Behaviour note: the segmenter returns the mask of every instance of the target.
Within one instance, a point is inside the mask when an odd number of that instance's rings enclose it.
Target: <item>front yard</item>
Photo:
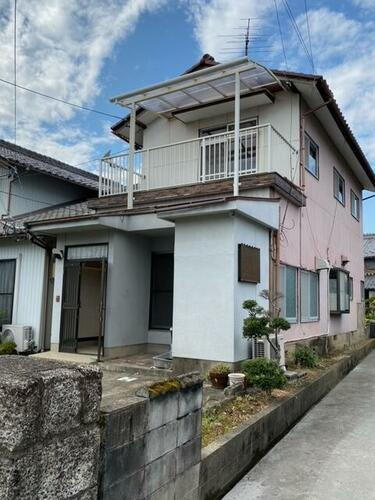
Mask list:
[[[274,389],[271,395],[263,391],[251,388],[247,394],[225,399],[212,407],[207,407],[204,411],[202,422],[202,447],[205,447],[216,440],[219,437],[233,430],[256,414],[264,410],[271,405],[281,401],[290,397],[303,387],[308,385],[328,371],[330,367],[349,354],[360,347],[362,343],[354,347],[328,357],[320,358],[317,367],[313,368],[303,368],[303,372],[306,373],[304,377],[288,383],[286,387],[282,389]],[[290,370],[296,367],[289,366]]]

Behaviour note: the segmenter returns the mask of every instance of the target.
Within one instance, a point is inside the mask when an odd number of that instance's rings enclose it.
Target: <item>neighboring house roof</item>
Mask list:
[[[363,245],[364,259],[374,257],[375,259],[375,234],[365,234],[364,237],[364,243]]]
[[[375,272],[371,273],[366,273],[365,278],[365,288],[368,289],[374,289],[375,291]]]
[[[41,173],[96,191],[98,190],[98,176],[92,173],[77,168],[57,160],[40,154],[3,140],[0,140],[0,161],[4,160],[8,166],[28,168]]]
[[[24,232],[29,225],[36,224],[41,222],[56,221],[74,218],[78,219],[93,215],[97,212],[93,209],[89,209],[87,200],[75,200],[77,201],[63,203],[56,205],[22,214],[15,217],[10,217],[6,218],[1,222],[0,233],[1,236],[8,236],[10,237]]]

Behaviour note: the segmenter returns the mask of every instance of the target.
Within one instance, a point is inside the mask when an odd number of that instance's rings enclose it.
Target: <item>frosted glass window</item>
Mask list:
[[[318,298],[319,287],[318,285],[319,281],[318,276],[316,273],[304,271],[301,271],[301,321],[306,322],[313,321],[317,321],[319,316],[318,310],[319,296]]]
[[[67,259],[70,260],[99,259],[107,258],[108,254],[108,244],[100,244],[98,245],[90,245],[76,246],[68,247],[67,254]]]
[[[282,265],[280,268],[280,291],[282,295],[280,303],[281,307],[281,315],[290,322],[297,322],[297,269],[290,266],[286,266]]]

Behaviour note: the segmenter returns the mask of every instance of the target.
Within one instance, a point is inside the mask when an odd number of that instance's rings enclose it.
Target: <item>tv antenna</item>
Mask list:
[[[232,28],[233,32],[232,34],[220,35],[219,36],[229,39],[225,42],[225,46],[219,52],[226,55],[246,56],[249,57],[251,52],[252,57],[263,58],[264,54],[269,52],[272,47],[271,45],[267,44],[268,39],[270,35],[268,34],[262,33],[261,27],[257,23],[260,18],[249,17],[240,20],[245,21],[245,25]]]

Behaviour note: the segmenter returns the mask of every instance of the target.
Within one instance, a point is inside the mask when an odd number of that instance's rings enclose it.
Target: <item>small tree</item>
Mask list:
[[[248,312],[248,317],[244,319],[243,328],[243,336],[249,339],[265,337],[274,351],[279,362],[280,358],[280,347],[278,339],[278,335],[280,330],[286,331],[291,327],[288,321],[280,316],[280,311],[278,308],[273,316],[270,312],[259,305],[256,300],[245,300],[242,307]],[[264,289],[260,295],[264,298],[269,298],[269,292]],[[274,336],[274,341],[269,337],[272,335]],[[276,301],[279,297],[279,296],[274,299]]]
[[[370,297],[372,298],[367,299],[365,303],[365,308],[366,306],[365,313],[365,321],[367,325],[371,323],[375,323],[375,297]]]

